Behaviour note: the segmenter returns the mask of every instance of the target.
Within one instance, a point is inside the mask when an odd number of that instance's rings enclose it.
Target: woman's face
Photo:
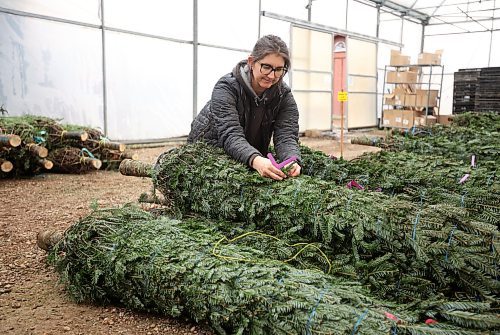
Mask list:
[[[252,70],[252,74],[253,78],[252,83],[252,87],[258,95],[262,94],[265,90],[269,88],[273,85],[277,83],[286,72],[285,65],[285,61],[283,57],[277,54],[270,54],[265,57],[257,61],[255,61],[253,57],[249,56],[248,62]]]

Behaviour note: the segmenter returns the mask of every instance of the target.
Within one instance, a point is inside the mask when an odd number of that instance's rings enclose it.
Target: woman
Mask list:
[[[193,121],[188,139],[190,143],[202,140],[210,144],[223,148],[227,154],[256,170],[261,176],[280,181],[288,176],[294,177],[299,176],[301,171],[298,138],[298,109],[290,89],[282,79],[290,67],[290,58],[287,46],[278,36],[268,35],[260,38],[256,43],[251,54],[248,59],[238,63],[232,72],[222,77],[216,84],[213,90],[211,99]],[[297,156],[297,163],[291,163],[287,174],[275,167],[266,156],[272,136],[278,161],[283,161],[293,156]]]

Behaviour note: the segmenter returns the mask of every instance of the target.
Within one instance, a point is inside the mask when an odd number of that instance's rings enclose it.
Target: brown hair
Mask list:
[[[286,44],[280,37],[273,35],[266,35],[258,39],[252,51],[251,56],[255,58],[256,61],[260,60],[270,54],[277,54],[284,58],[286,68],[290,68],[290,57],[288,48]]]

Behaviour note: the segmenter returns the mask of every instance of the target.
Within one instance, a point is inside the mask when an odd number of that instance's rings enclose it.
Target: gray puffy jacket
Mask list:
[[[300,154],[298,142],[298,120],[299,116],[297,106],[290,89],[282,80],[265,91],[261,97],[257,96],[250,84],[248,67],[245,61],[240,61],[231,73],[222,77],[215,85],[211,98],[191,124],[191,131],[188,137],[188,144],[201,140],[209,144],[223,148],[225,152],[240,162],[249,165],[251,159],[257,155],[266,156],[271,138],[273,139],[278,161],[282,161],[294,155],[300,160]]]

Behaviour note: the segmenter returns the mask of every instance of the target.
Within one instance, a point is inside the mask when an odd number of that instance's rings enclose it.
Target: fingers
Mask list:
[[[295,177],[300,175],[301,169],[300,165],[299,165],[294,162],[292,162],[286,166],[290,166],[290,170],[286,173],[277,168],[273,165],[269,159],[260,156],[255,158],[252,164],[253,168],[258,171],[261,176],[264,177],[279,181],[284,179],[288,177]]]
[[[271,179],[280,181],[286,178],[287,177],[285,173],[271,165],[271,166],[264,170],[261,176],[271,178]]]
[[[296,162],[293,162],[289,164],[288,163],[287,167],[290,166],[290,168],[287,174],[291,177],[296,177],[300,175],[301,171],[301,167],[300,165],[295,163]]]

